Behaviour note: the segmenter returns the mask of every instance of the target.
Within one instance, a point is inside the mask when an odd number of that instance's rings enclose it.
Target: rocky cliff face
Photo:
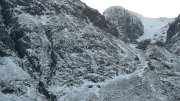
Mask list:
[[[134,48],[138,45],[132,44],[127,44],[116,37],[118,33],[115,27],[102,16],[98,11],[88,7],[85,4],[78,0],[38,0],[34,1],[24,0],[1,0],[0,3],[1,8],[0,21],[0,100],[3,101],[55,101],[107,101],[127,101],[137,99],[135,100],[170,101],[178,101],[180,92],[179,81],[180,77],[179,73],[180,57],[170,52],[164,48],[152,45],[143,50]]]
[[[167,41],[168,43],[174,43],[177,42],[179,40],[173,39],[178,37],[174,37],[176,35],[177,36],[179,35],[179,29],[180,29],[179,21],[180,22],[180,16],[177,17],[173,23],[172,22],[167,32]],[[177,35],[176,34],[177,34]]]
[[[167,35],[166,42],[168,45],[168,47],[170,47],[172,51],[180,55],[180,46],[179,48],[180,40],[180,23],[179,25],[180,21],[180,16],[178,16],[175,20],[170,26],[167,32]]]
[[[103,12],[104,17],[105,15],[106,20],[107,20],[116,25],[116,26],[119,31],[119,33],[121,33],[125,35],[129,38],[132,39],[136,39],[140,36],[143,35],[144,31],[144,28],[141,20],[134,14],[130,11],[129,11],[122,7],[118,6],[114,6],[112,7],[111,7],[107,9]]]

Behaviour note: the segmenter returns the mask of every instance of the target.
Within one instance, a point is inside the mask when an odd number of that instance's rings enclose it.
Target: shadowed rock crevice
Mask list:
[[[84,8],[82,12],[84,12],[82,13],[86,15],[84,16],[87,16],[90,21],[91,22],[96,26],[97,26],[101,29],[106,31],[115,36],[118,36],[118,32],[115,26],[116,25],[114,25],[108,21],[106,21],[104,16],[100,14],[97,10],[88,8],[87,6],[86,8]]]
[[[44,95],[47,99],[49,101],[57,101],[57,100],[56,96],[51,93],[49,93],[44,84],[42,84],[44,83],[40,81],[38,84],[38,89],[39,93]]]
[[[167,45],[168,49],[177,54],[180,55],[180,50],[179,46],[180,42],[180,23],[179,25],[180,21],[180,14],[175,20],[175,21],[171,23],[167,32],[167,35],[165,44],[167,44],[166,47]]]
[[[180,18],[180,14],[175,20],[173,23],[171,23],[167,32],[167,36],[166,41],[167,43],[171,43],[173,44],[176,43],[174,42],[178,40],[175,40],[172,39],[174,35],[175,36],[177,34],[179,34],[175,37],[174,38],[180,37],[180,33],[179,35],[180,31],[180,24],[179,26]]]

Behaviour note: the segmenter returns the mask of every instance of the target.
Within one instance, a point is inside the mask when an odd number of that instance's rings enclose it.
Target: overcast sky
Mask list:
[[[161,17],[177,17],[180,13],[180,0],[81,0],[91,7],[99,10],[101,14],[106,8],[107,8],[111,6],[121,6],[127,9],[138,13],[141,14],[146,17],[150,17],[154,18]]]

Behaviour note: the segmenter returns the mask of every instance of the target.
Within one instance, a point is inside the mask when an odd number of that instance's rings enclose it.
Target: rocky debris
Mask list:
[[[176,82],[176,80],[180,80],[180,76],[178,71],[180,63],[178,62],[179,56],[173,54],[166,49],[164,48],[153,45],[149,45],[145,53],[147,57],[146,58],[145,56],[143,60],[140,59],[140,61],[144,61],[145,63],[143,67],[143,68],[135,70],[133,73],[122,75],[120,75],[117,77],[107,81],[101,84],[101,89],[95,88],[100,92],[96,95],[94,95],[91,90],[93,87],[91,86],[87,89],[84,88],[86,94],[83,94],[84,96],[80,98],[84,100],[82,101],[88,101],[87,93],[94,96],[94,97],[98,99],[94,99],[91,101],[144,101],[178,101],[179,99],[180,89],[179,82]],[[161,61],[152,59],[147,55],[151,55],[154,54],[154,50],[161,50],[160,54],[166,54],[168,53],[169,55],[164,56],[165,60],[162,59]],[[79,101],[79,96],[82,95],[83,90],[78,90],[71,92],[73,93],[77,93],[73,96],[73,98],[71,94],[66,96],[67,99],[62,99],[65,101],[70,101],[73,99],[78,99],[74,101]],[[171,58],[175,59],[176,63],[171,64]],[[157,54],[157,58],[162,58],[162,56]]]
[[[15,85],[11,85],[6,83],[8,82],[4,83],[6,82],[1,82],[1,85],[2,93],[7,94],[16,94],[17,96],[21,96],[25,94],[25,92],[19,87],[15,87]]]
[[[145,39],[147,40],[143,40],[142,42],[139,42],[137,47],[136,48],[143,50],[145,50],[148,46],[149,44],[150,46],[151,40],[149,39]]]
[[[128,38],[132,39],[136,39],[140,36],[143,35],[144,31],[144,28],[142,23],[140,19],[134,14],[130,11],[129,11],[122,7],[118,6],[113,6],[109,8],[104,11],[103,14],[105,16],[106,20],[111,22],[111,23],[115,24],[115,25],[117,28],[119,32],[119,34],[121,33],[128,37]]]

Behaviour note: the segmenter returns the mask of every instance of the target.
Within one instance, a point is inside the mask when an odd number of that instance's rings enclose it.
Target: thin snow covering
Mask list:
[[[178,51],[180,51],[180,41],[177,41],[176,43],[171,46],[171,51],[175,53]]]
[[[100,88],[97,87],[101,86],[97,84],[93,84],[89,83],[89,85],[83,85],[82,87],[78,88],[74,88],[69,91],[68,94],[67,94],[64,96],[58,99],[58,101],[90,101],[88,100],[95,101],[99,101],[98,94],[100,93],[98,92]],[[88,84],[87,82],[86,84]]]
[[[180,79],[180,74],[173,71],[179,71],[180,69],[179,65],[180,65],[179,61],[180,57],[172,53],[164,48],[160,48],[156,46],[149,46],[147,51],[149,52],[145,53],[144,53],[137,49],[134,49],[135,46],[133,44],[129,44],[129,45],[124,48],[127,49],[132,50],[130,51],[139,56],[140,56],[140,64],[138,65],[138,69],[136,69],[133,73],[129,74],[119,75],[112,78],[113,79],[105,80],[104,82],[94,83],[88,82],[84,83],[81,87],[69,89],[69,93],[63,97],[59,98],[59,100],[57,101],[90,101],[88,100],[95,101],[137,101],[142,100],[163,101],[170,101],[174,99],[170,97],[172,96],[168,93],[162,94],[165,89],[171,89],[169,88],[163,88],[167,86],[166,82],[165,84],[164,84],[158,81],[167,82],[172,82],[175,87],[179,87],[179,82],[174,82],[175,81]],[[156,51],[160,52],[156,54],[157,58],[162,59],[163,61],[159,63],[152,60],[153,64],[157,70],[153,71],[150,70],[148,65],[150,57],[145,57],[149,55],[156,53],[154,52]],[[174,66],[172,70],[169,70],[162,66],[162,64],[174,65],[172,66]],[[167,79],[161,75],[163,75],[172,74],[170,73],[175,73],[175,77],[168,77],[168,79]],[[176,61],[172,64],[170,61],[173,59],[173,61]],[[122,43],[119,43],[120,47],[122,47]],[[178,93],[177,95],[174,96],[178,96]],[[179,92],[178,89],[177,92]],[[164,55],[159,55],[162,54]],[[164,56],[166,57],[161,57]]]
[[[20,101],[47,101],[45,97],[42,96],[44,95],[39,94],[36,90],[35,88],[31,87],[27,87],[26,89],[25,87],[26,93],[26,94],[22,96],[23,95],[18,95],[14,93],[10,94],[4,94],[0,92],[0,101],[15,101],[13,100]],[[20,85],[15,85],[18,86]]]
[[[32,99],[28,98],[21,96],[23,97],[17,97],[16,95],[12,94],[5,94],[7,95],[0,93],[0,100],[3,101],[14,101],[12,100],[21,101],[32,101]],[[43,101],[42,99],[41,101]]]
[[[180,55],[180,44],[179,46],[180,40],[180,32],[179,34],[180,30],[179,32],[180,24],[180,17],[179,15],[176,19],[175,17],[175,21],[169,25],[169,30],[168,28],[166,42],[169,49],[175,53],[179,55]]]
[[[143,71],[146,66],[145,58],[141,55],[144,53],[140,50],[133,48],[136,47],[132,44],[126,44],[120,40],[114,39],[118,44],[116,45],[118,46],[120,50],[119,49],[120,54],[123,50],[126,53],[122,55],[119,57],[124,57],[119,59],[123,62],[122,63],[126,64],[126,60],[128,64],[132,64],[130,66],[122,68],[126,71],[130,71],[133,69],[130,67],[134,67],[132,66],[137,65],[138,67],[135,71],[131,71],[134,72],[130,74],[123,73],[118,75],[119,76],[114,76],[110,79],[108,79],[102,82],[95,83],[87,81],[84,81],[84,84],[79,87],[75,87],[67,89],[68,88],[59,88],[59,90],[65,91],[67,94],[64,96],[59,98],[58,101],[90,101],[88,100],[95,101],[99,101],[104,100],[105,97],[102,96],[104,96],[103,93],[99,92],[104,89],[105,89],[106,86],[111,84],[114,83],[118,82],[125,79],[128,79],[134,76],[135,75],[142,76],[142,75],[144,71]],[[129,60],[131,55],[132,57],[135,53],[140,59],[139,63],[133,63],[133,62],[128,60],[128,58]],[[53,91],[55,89],[53,86],[50,91]],[[112,87],[116,85],[111,85]],[[110,101],[114,101],[112,100],[107,100]],[[58,91],[57,89],[54,91]],[[55,87],[57,88],[59,87]]]
[[[69,89],[69,93],[68,93],[63,97],[59,98],[58,101],[90,101],[88,100],[95,101],[138,101],[142,100],[147,101],[151,100],[152,101],[174,101],[176,98],[180,93],[177,93],[172,95],[166,91],[172,89],[170,88],[174,86],[175,91],[173,92],[179,92],[178,88],[180,87],[179,84],[180,76],[180,69],[179,65],[180,65],[179,61],[180,57],[172,53],[164,48],[160,48],[156,46],[149,46],[148,48],[148,52],[146,53],[140,52],[142,51],[135,49],[131,51],[134,52],[139,56],[141,56],[140,59],[141,62],[138,67],[133,73],[129,74],[119,75],[112,78],[113,79],[106,80],[103,82],[95,83],[87,82],[83,85],[80,87]],[[142,57],[146,54],[147,56],[153,54],[154,54],[155,51],[159,51],[159,53],[155,55],[160,59],[164,59],[166,60],[161,62],[152,60],[149,61],[150,57]],[[155,70],[150,70],[148,64],[150,61],[153,62],[153,67],[154,65]],[[161,64],[166,65],[164,64],[173,65],[172,69],[167,69],[167,67],[163,66]],[[130,44],[128,49],[133,49],[134,45]],[[174,61],[174,63],[169,62],[172,58]],[[159,54],[163,54],[165,57],[164,58]],[[166,76],[164,75],[175,75],[173,76]],[[170,87],[169,88],[169,84],[174,85]],[[175,72],[175,71],[179,71],[179,72]],[[177,96],[174,98],[172,97]]]
[[[150,18],[142,17],[142,16],[140,17],[144,26],[144,34],[137,39],[137,41],[143,41],[141,40],[151,39],[152,44],[153,43],[157,41],[160,41],[165,42],[168,28],[169,28],[169,24],[174,21],[174,18]]]
[[[90,19],[93,15],[102,16],[94,10],[86,6],[78,0],[57,0],[49,1],[39,0],[31,2],[27,0],[21,0],[17,2],[13,0],[1,0],[4,5],[10,5],[3,11],[11,18],[16,18],[14,19],[7,19],[7,16],[3,16],[7,20],[9,31],[13,40],[13,44],[15,44],[16,49],[14,49],[17,54],[12,57],[8,55],[0,58],[0,70],[3,78],[0,77],[0,82],[6,85],[0,85],[0,100],[11,101],[15,100],[40,101],[121,101],[126,101],[141,100],[146,101],[150,100],[155,101],[173,101],[179,97],[179,82],[175,82],[180,79],[179,74],[180,71],[179,66],[180,58],[162,47],[154,46],[148,46],[145,51],[135,48],[138,45],[132,44],[128,44],[113,36],[105,30],[99,27],[94,25],[94,20]],[[16,8],[15,2],[20,5],[25,5],[25,7]],[[35,9],[28,6],[29,2],[37,8]],[[20,13],[13,11],[14,6]],[[13,12],[14,15],[8,14],[9,10]],[[7,91],[10,87],[13,92]],[[82,13],[85,8],[87,12]],[[30,10],[24,9],[29,7]],[[39,9],[38,14],[36,9]],[[83,13],[88,13],[87,16]],[[18,25],[15,28],[14,25]]]
[[[129,17],[134,18],[134,13],[126,9],[121,6],[113,6],[108,8],[103,12],[105,13],[103,13],[105,17],[113,17],[118,18],[114,16],[116,16],[115,13],[116,12],[117,12],[119,17],[122,18],[121,16],[127,15],[128,12],[130,14],[127,16],[131,16]],[[134,19],[133,18],[134,22],[139,22],[137,20],[139,19]],[[110,14],[115,14],[113,15],[108,15]],[[117,18],[117,20],[118,20],[118,19]]]
[[[176,66],[174,63],[180,63],[179,60],[180,60],[180,56],[176,55],[178,54],[172,53],[169,49],[168,51],[165,47],[161,47],[161,48],[157,46],[154,46],[150,45],[147,51],[147,55],[153,55],[158,57],[155,59],[158,59],[171,64]],[[180,68],[178,67],[176,68],[174,69],[176,69]],[[154,58],[152,57],[150,56],[150,58]]]
[[[119,32],[119,34],[123,34],[129,38],[132,39],[136,39],[143,34],[144,30],[143,25],[140,19],[132,12],[120,6],[114,6],[107,8],[103,13],[104,17],[105,15],[106,20],[111,22],[112,23],[116,26]]]
[[[180,78],[180,74],[173,71],[179,71],[179,67],[180,63],[179,62],[173,63],[174,69],[170,70],[162,66],[162,64],[167,64],[172,65],[172,63],[167,59],[174,59],[176,62],[179,58],[180,57],[174,54],[173,54],[169,51],[168,51],[164,48],[160,48],[156,46],[149,46],[147,51],[157,50],[155,49],[160,50],[158,54],[167,54],[167,57],[164,58],[168,61],[163,61],[159,63],[159,61],[156,62],[152,60],[155,71],[150,70],[148,65],[146,64],[150,62],[151,61],[148,61],[149,57],[144,57],[139,59],[145,63],[140,65],[143,67],[136,70],[131,74],[120,75],[112,78],[112,79],[104,81],[104,82],[94,84],[92,83],[87,84],[92,87],[88,89],[88,86],[82,86],[79,88],[75,88],[70,91],[70,93],[63,97],[58,100],[59,101],[89,101],[91,98],[91,101],[141,101],[139,100],[147,101],[151,100],[152,101],[173,101],[180,95],[178,94],[173,94],[174,98],[170,95],[172,94],[165,91],[172,89],[171,88],[171,87],[175,86],[174,90],[176,87],[180,87],[179,82],[175,82],[173,81],[178,81]],[[167,77],[164,75],[171,75],[171,73],[176,73],[172,76]],[[153,51],[152,53],[146,52],[147,56],[151,54],[153,54]],[[143,53],[139,52],[137,54],[142,56]],[[172,84],[173,86],[169,87],[168,84]],[[178,88],[177,90],[173,92],[179,92]],[[100,87],[99,89],[97,86],[98,84]],[[162,57],[160,56],[156,56],[160,58]]]
[[[133,72],[136,68],[137,61],[132,61],[137,55],[132,53],[127,50],[126,45],[122,46],[117,44],[114,40],[118,40],[107,32],[107,31],[95,26],[93,20],[88,16],[84,15],[84,13],[92,13],[92,16],[95,12],[98,16],[102,16],[94,10],[90,9],[83,5],[82,6],[78,3],[75,5],[71,2],[63,1],[65,5],[56,4],[55,7],[62,7],[60,12],[53,10],[49,15],[49,10],[40,12],[34,15],[35,10],[30,11],[28,10],[22,13],[13,13],[16,15],[8,15],[16,18],[8,27],[11,34],[15,36],[14,40],[16,44],[16,50],[21,56],[20,60],[22,60],[15,63],[21,65],[24,70],[29,74],[34,81],[43,82],[48,88],[52,86],[78,86],[82,85],[87,82],[92,82],[97,83],[113,77],[116,75],[129,73]],[[44,94],[51,93],[57,96],[57,98],[61,97],[61,91],[64,95],[65,92],[60,90],[56,91],[50,89]],[[15,5],[16,10],[22,12],[25,7],[21,7],[17,9]],[[86,12],[82,13],[82,9],[87,9]],[[51,1],[50,3],[54,8],[54,5]],[[80,6],[79,8],[75,7],[79,4]],[[12,26],[17,23],[16,27]],[[7,1],[3,0],[3,4]],[[119,40],[118,42],[125,44]],[[10,65],[6,65],[3,69],[8,66]],[[23,4],[25,2],[19,1]],[[5,10],[12,10],[11,8]],[[39,88],[34,88],[37,89],[37,93]],[[14,7],[13,5],[8,7]],[[121,58],[125,55],[125,58]],[[130,63],[125,63],[128,61]],[[51,7],[48,8],[52,9]],[[130,54],[131,56],[127,55]]]
[[[6,57],[4,58],[0,58],[0,76],[1,74],[0,79],[0,81],[9,81],[17,79],[18,80],[25,80],[30,78],[30,76],[23,70],[22,69],[22,68],[17,65],[18,64],[14,62],[12,57]]]

